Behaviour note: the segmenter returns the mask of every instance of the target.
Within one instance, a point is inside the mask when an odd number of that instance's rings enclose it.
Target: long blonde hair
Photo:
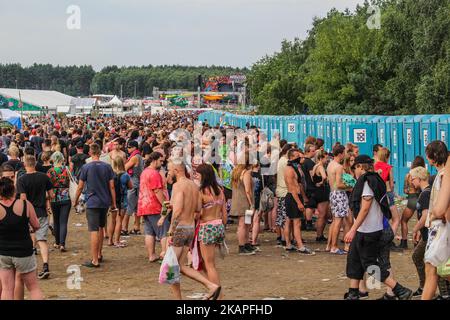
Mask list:
[[[118,174],[125,172],[125,166],[123,158],[121,156],[117,156],[113,159],[112,164],[112,168],[115,173]]]
[[[239,164],[237,165],[236,165],[232,172],[232,186],[234,187],[238,187],[241,176],[244,171],[250,169],[250,166],[245,164]]]

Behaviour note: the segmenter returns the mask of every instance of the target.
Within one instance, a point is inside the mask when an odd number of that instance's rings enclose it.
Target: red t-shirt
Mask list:
[[[140,179],[140,183],[137,215],[139,216],[160,214],[161,212],[162,206],[156,196],[154,191],[158,189],[163,189],[163,181],[159,171],[153,169],[149,167],[142,172]]]
[[[374,168],[375,172],[379,173],[382,179],[386,182],[389,180],[389,176],[392,168],[392,166],[384,162],[379,162],[381,161],[374,163]]]

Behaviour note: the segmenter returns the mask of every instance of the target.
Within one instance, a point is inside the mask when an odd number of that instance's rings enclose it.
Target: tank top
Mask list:
[[[27,216],[27,205],[25,200],[24,202],[22,216],[16,215],[13,210],[15,204],[17,200],[15,200],[11,206],[7,207],[2,204],[0,204],[6,211],[6,215],[0,222],[0,255],[16,257],[27,257],[33,255],[33,246],[29,229],[29,219]]]
[[[144,169],[143,159],[141,155],[139,154],[134,155],[138,158],[138,164],[133,167],[132,172],[131,178],[133,185],[134,188],[138,188],[139,186],[140,181],[140,177]]]
[[[232,201],[230,213],[233,216],[242,216],[244,215],[246,210],[250,209],[250,206],[248,202],[245,190],[245,187],[241,176],[241,178],[238,183],[237,187],[233,186],[232,191]],[[252,199],[254,202],[254,196],[253,192],[251,193]]]

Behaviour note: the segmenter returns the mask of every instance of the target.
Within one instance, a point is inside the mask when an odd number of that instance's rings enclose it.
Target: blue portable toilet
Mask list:
[[[299,134],[300,128],[299,121],[298,117],[294,116],[287,116],[289,117],[285,117],[284,126],[285,139],[289,142],[294,142],[298,144],[296,145],[300,145]]]
[[[307,119],[305,115],[300,115],[302,116],[296,116],[298,117],[299,129],[299,136],[298,134],[299,143],[298,145],[302,148],[304,147],[303,144],[307,136]]]
[[[331,151],[333,143],[332,132],[332,116],[328,115],[327,115],[323,117],[322,122],[324,129],[324,135],[320,138],[324,139],[325,143],[324,148],[325,146],[325,150],[330,151]]]
[[[434,170],[429,164],[426,158],[425,150],[427,145],[432,141],[435,140],[436,135],[433,132],[430,120],[433,115],[418,115],[414,117],[414,122],[418,124],[419,130],[419,152],[421,156],[425,159],[426,166],[432,175]]]
[[[343,143],[344,135],[343,116],[339,115],[335,115],[335,119],[336,123],[335,122],[336,130],[336,139],[337,140],[333,141],[333,145],[337,142]]]
[[[373,139],[373,125],[369,123],[361,123],[363,122],[356,123],[356,122],[348,125],[349,138],[348,141],[351,142],[359,147],[359,153],[364,154],[371,155],[372,145],[371,143]]]
[[[436,115],[432,117],[432,121],[436,123],[436,127],[437,131],[436,135],[436,139],[439,140],[443,141],[447,146],[448,149],[450,147],[449,132],[449,125],[450,115]]]
[[[338,141],[340,142],[340,140],[338,138],[338,134],[340,126],[340,116],[336,115],[332,115],[331,117],[330,115],[331,134],[331,146],[329,151],[331,151],[332,146]]]
[[[374,116],[369,119],[370,122],[374,124],[374,130],[375,128],[376,132],[374,135],[374,144],[380,144],[384,146],[386,145],[386,134],[385,116]]]

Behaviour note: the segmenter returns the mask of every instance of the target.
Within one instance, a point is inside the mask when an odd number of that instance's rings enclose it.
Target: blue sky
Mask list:
[[[86,64],[93,65],[97,70],[107,65],[156,65],[171,64],[194,65],[224,65],[238,67],[250,66],[259,59],[278,50],[283,39],[304,38],[314,16],[323,16],[333,7],[342,10],[346,8],[354,9],[361,0],[170,0],[17,0],[0,2],[0,37],[3,46],[0,52],[0,63],[18,63],[29,65],[35,62],[65,65],[77,65]],[[70,15],[65,12],[70,5],[78,5],[81,11],[81,30],[68,30],[65,24]]]

